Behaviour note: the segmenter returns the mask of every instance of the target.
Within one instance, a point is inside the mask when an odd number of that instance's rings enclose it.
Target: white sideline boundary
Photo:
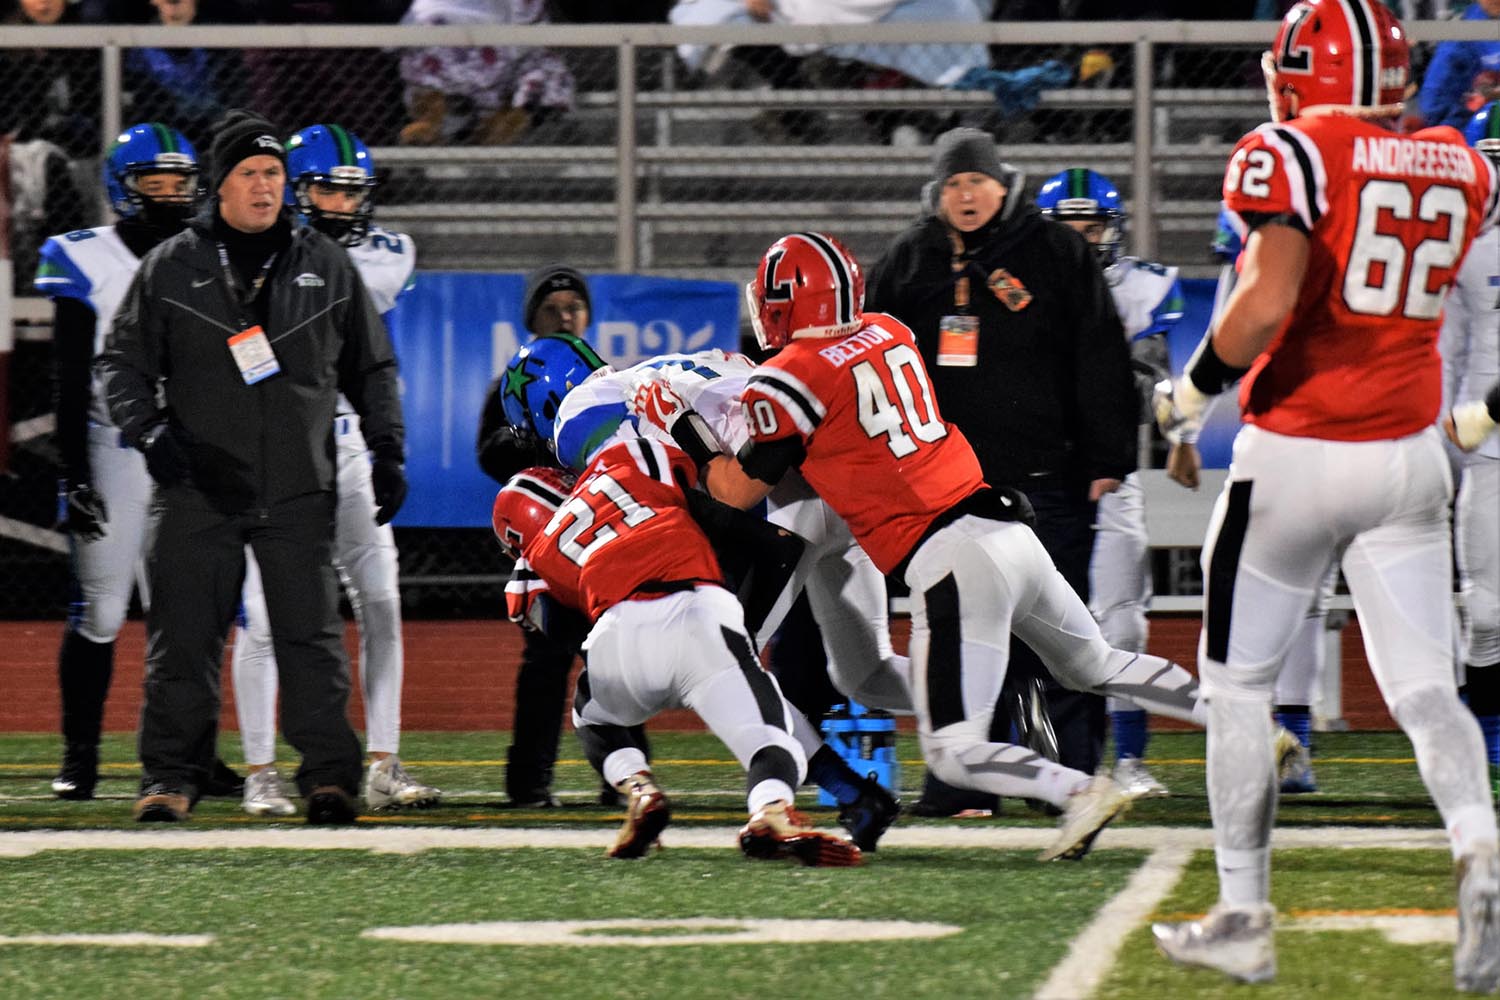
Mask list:
[[[594,849],[612,846],[617,832],[613,825],[585,829],[410,827],[396,826],[324,828],[280,825],[245,829],[57,830],[0,832],[0,858],[22,858],[47,850],[350,850],[406,855],[441,849],[512,850],[530,848]],[[902,848],[1041,850],[1055,839],[1053,828],[967,828],[947,826],[899,826],[887,831],[873,860],[877,862]],[[1276,830],[1272,848],[1324,848],[1447,849],[1449,840],[1443,830],[1406,828],[1321,827]],[[1093,850],[1192,851],[1212,848],[1212,832],[1206,828],[1139,826],[1106,829]],[[737,849],[737,827],[686,827],[669,827],[662,837],[666,847]]]

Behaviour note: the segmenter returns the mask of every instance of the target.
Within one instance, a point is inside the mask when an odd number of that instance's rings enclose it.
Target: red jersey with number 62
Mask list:
[[[1443,126],[1401,136],[1369,121],[1345,115],[1323,115],[1263,125],[1242,139],[1230,159],[1222,190],[1227,209],[1253,223],[1255,215],[1284,215],[1310,236],[1307,270],[1290,321],[1251,368],[1239,392],[1245,421],[1282,434],[1351,441],[1399,438],[1431,426],[1440,406],[1442,366],[1435,346],[1444,298],[1475,235],[1495,222],[1496,174],[1486,157],[1468,148],[1457,130]]]
[[[944,421],[910,329],[889,315],[866,313],[862,329],[847,337],[794,340],[752,373],[742,397],[751,439],[760,444],[798,437],[806,451],[800,472],[826,503],[844,518],[860,545],[883,572],[888,572],[909,552],[936,516],[983,486],[982,473],[971,446],[958,429]]]
[[[723,575],[708,540],[688,510],[679,475],[691,486],[696,480],[696,465],[679,450],[648,439],[631,439],[603,449],[580,478],[568,500],[557,511],[543,531],[533,536],[523,554],[536,573],[550,583],[576,581],[582,609],[592,621],[612,606],[637,594],[644,585],[689,582],[721,583]]]

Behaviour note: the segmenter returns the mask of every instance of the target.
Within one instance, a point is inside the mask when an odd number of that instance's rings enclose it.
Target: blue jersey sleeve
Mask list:
[[[624,401],[589,407],[572,416],[557,430],[556,453],[559,461],[568,467],[577,470],[585,469],[590,458],[625,422],[633,420]]]
[[[34,281],[35,288],[44,295],[53,298],[75,298],[91,305],[89,297],[92,290],[92,283],[67,253],[64,241],[69,237],[51,237],[43,245],[40,251],[40,258]]]
[[[1237,219],[1232,216],[1227,208],[1221,206],[1217,219],[1214,236],[1210,246],[1211,252],[1223,262],[1233,264],[1243,250],[1243,239]]]
[[[1180,280],[1174,280],[1168,292],[1153,310],[1150,326],[1136,338],[1164,333],[1183,319],[1185,311],[1185,297]]]

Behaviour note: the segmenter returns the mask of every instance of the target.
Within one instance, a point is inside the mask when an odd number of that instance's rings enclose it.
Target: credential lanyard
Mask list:
[[[232,301],[240,309],[239,324],[243,330],[254,324],[253,320],[245,315],[243,310],[247,303],[253,302],[263,287],[279,253],[273,251],[265,261],[251,284],[248,297],[244,295],[230,262],[226,247],[220,240],[216,245],[223,275],[230,292]]]
[[[957,312],[961,315],[967,314],[970,298],[970,280],[967,273],[967,265],[962,256],[965,249],[962,239],[956,230],[949,226],[948,233],[953,251],[951,262],[952,272],[958,276],[954,283],[954,305]]]

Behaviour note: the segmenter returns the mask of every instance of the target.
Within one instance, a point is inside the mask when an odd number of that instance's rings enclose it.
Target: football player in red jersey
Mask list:
[[[1126,693],[1151,710],[1192,720],[1197,709],[1196,682],[1184,669],[1163,659],[1110,649],[1082,601],[1066,583],[1025,521],[1029,511],[1021,494],[986,487],[972,449],[960,431],[943,420],[911,331],[891,316],[862,313],[863,279],[856,261],[839,243],[819,233],[797,233],[773,243],[746,293],[761,346],[780,351],[751,376],[742,398],[751,437],[735,459],[696,449],[712,495],[742,509],[757,503],[793,466],[844,521],[881,571],[903,575],[912,593],[911,684],[923,750],[930,768],[951,785],[1047,801],[1065,810],[1057,838],[1042,858],[1082,857],[1099,831],[1129,804],[1130,793],[1107,776],[1094,777],[1056,764],[1024,747],[988,741],[989,721],[1004,678],[1012,630],[1036,650],[1062,683],[1103,694]]]
[[[1262,749],[1276,671],[1330,563],[1339,558],[1359,615],[1373,674],[1392,713],[1411,740],[1422,775],[1448,829],[1459,877],[1455,983],[1462,990],[1489,992],[1500,986],[1500,871],[1496,824],[1479,727],[1457,698],[1453,662],[1449,508],[1451,478],[1437,427],[1442,370],[1436,346],[1443,299],[1476,232],[1495,220],[1497,194],[1494,168],[1447,126],[1399,136],[1389,128],[1399,114],[1410,60],[1401,24],[1376,0],[1302,0],[1287,13],[1265,66],[1273,120],[1240,140],[1225,173],[1223,199],[1249,228],[1239,284],[1160,410],[1165,430],[1194,424],[1206,400],[1244,375],[1240,396],[1245,421],[1204,547],[1205,612],[1198,659],[1209,708],[1208,781],[1221,893],[1219,903],[1203,920],[1154,927],[1159,948],[1176,961],[1213,968],[1246,982],[1275,977],[1268,843],[1277,800],[1273,763]]]
[[[547,492],[521,473],[506,485],[496,503],[497,538],[519,542],[524,565],[566,601],[570,594],[593,624],[583,645],[588,664],[577,685],[572,716],[586,748],[602,739],[600,768],[604,778],[629,797],[626,822],[611,856],[637,858],[646,852],[668,820],[667,804],[637,746],[609,740],[666,708],[684,706],[694,710],[746,768],[749,821],[739,834],[741,850],[752,858],[794,858],[809,866],[847,866],[861,863],[861,850],[849,839],[813,829],[793,807],[794,791],[806,777],[807,755],[793,733],[796,713],[756,657],[738,598],[723,586],[723,574],[707,537],[689,509],[686,491],[697,483],[696,465],[681,451],[653,439],[626,439],[601,450],[541,530],[527,529],[525,517],[506,513],[506,494],[519,490],[534,498]],[[782,560],[789,573],[797,557]]]

